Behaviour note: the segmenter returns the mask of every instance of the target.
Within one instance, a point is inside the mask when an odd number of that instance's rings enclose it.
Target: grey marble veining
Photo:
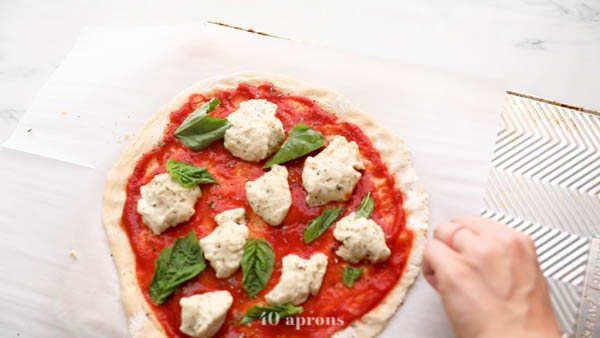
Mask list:
[[[528,38],[515,44],[516,47],[534,50],[546,50],[543,40],[537,39]]]
[[[571,17],[576,20],[581,21],[600,22],[600,3],[597,1],[561,1],[549,0],[548,2],[554,6],[562,15]]]
[[[0,111],[0,140],[6,139],[10,134],[17,124],[24,112],[24,110],[20,110],[8,108],[2,108]]]

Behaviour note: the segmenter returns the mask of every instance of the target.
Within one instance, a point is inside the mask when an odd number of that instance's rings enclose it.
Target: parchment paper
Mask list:
[[[0,243],[3,260],[0,270],[0,335],[6,336],[37,337],[77,336],[96,337],[127,337],[127,326],[120,303],[118,279],[100,220],[101,198],[106,174],[148,118],[180,91],[205,77],[245,70],[279,73],[338,91],[403,137],[411,149],[417,172],[430,196],[432,226],[460,212],[479,213],[504,92],[502,82],[315,46],[243,32],[207,24],[194,25],[128,28],[89,28],[84,30],[74,48],[37,96],[14,133],[0,149],[0,221]],[[383,333],[382,337],[451,337],[451,330],[437,296],[421,276],[409,293],[406,301]],[[68,255],[73,248],[78,252],[77,259]]]

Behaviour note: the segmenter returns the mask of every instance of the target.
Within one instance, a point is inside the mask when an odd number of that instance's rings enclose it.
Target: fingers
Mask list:
[[[469,252],[474,246],[478,245],[480,240],[479,236],[475,235],[471,229],[466,227],[462,227],[457,230],[452,238],[448,239],[450,246],[459,252]]]
[[[470,215],[459,215],[452,218],[451,222],[468,226],[481,236],[482,241],[488,240],[492,240],[496,242],[500,242],[506,246],[511,245],[520,245],[527,249],[530,253],[535,254],[535,247],[532,239],[528,236],[504,225],[500,223],[480,216]],[[454,245],[456,248],[456,238],[454,238]]]
[[[457,267],[461,263],[457,253],[455,252],[446,245],[437,239],[433,239],[428,242],[423,255],[423,273],[428,282],[437,290],[439,290],[439,283],[449,278]]]
[[[434,232],[434,237],[451,248],[459,252],[468,251],[469,246],[477,242],[476,235],[469,225],[450,222],[444,222],[437,226]]]
[[[424,259],[423,261],[422,268],[423,274],[425,278],[432,287],[437,290],[438,288],[438,282],[433,269],[428,260]]]
[[[451,219],[452,223],[467,225],[476,232],[483,235],[492,235],[496,234],[500,232],[506,231],[506,226],[502,224],[480,216],[472,215],[458,215]]]

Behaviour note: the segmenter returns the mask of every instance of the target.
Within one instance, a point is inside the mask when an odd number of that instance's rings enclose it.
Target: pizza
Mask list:
[[[418,276],[428,224],[428,198],[414,171],[406,145],[399,136],[379,124],[340,94],[278,75],[248,72],[207,79],[184,91],[158,111],[124,152],[108,176],[104,198],[103,222],[120,277],[122,300],[132,336],[137,337],[301,337],[372,337],[380,332],[402,302],[408,289]]]

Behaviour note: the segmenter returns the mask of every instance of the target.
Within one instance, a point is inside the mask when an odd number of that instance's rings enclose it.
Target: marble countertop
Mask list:
[[[262,1],[252,4],[242,1],[209,0],[205,1],[149,1],[127,0],[86,1],[70,0],[54,1],[4,0],[0,3],[0,141],[6,139],[36,94],[69,51],[84,25],[112,25],[121,26],[190,23],[213,20],[363,54],[369,54],[491,77],[505,79],[506,89],[600,111],[600,0],[522,0],[490,1],[472,0],[448,1],[439,0],[403,1]]]

